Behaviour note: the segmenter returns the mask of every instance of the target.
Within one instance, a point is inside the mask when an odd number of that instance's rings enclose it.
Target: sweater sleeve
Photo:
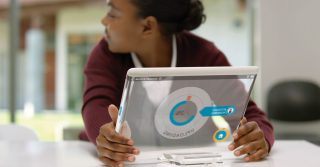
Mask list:
[[[269,146],[269,151],[270,151],[274,143],[274,136],[273,127],[267,117],[267,113],[264,112],[260,109],[258,107],[253,100],[250,99],[245,113],[245,117],[246,117],[248,121],[256,121],[262,131],[264,132],[265,138]],[[230,64],[227,59],[225,55],[220,51],[219,52],[215,51],[218,50],[213,46],[212,50],[213,49],[214,49],[213,53],[217,53],[214,57],[213,55],[213,59],[211,62],[213,63],[212,66],[230,66]]]
[[[89,57],[84,71],[85,77],[85,85],[83,99],[82,115],[84,122],[87,137],[92,143],[96,144],[96,137],[98,136],[100,127],[106,123],[110,122],[111,119],[107,110],[108,106],[112,104],[118,105],[120,97],[119,93],[121,91],[117,85],[117,71],[116,64],[113,59],[109,58],[113,55],[103,48],[108,46],[106,43],[102,41],[96,46]]]

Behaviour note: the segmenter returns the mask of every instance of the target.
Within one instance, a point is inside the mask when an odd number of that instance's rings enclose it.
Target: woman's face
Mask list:
[[[102,18],[102,23],[105,27],[105,37],[108,43],[109,48],[112,52],[123,53],[133,52],[137,48],[139,43],[142,38],[143,27],[140,19],[137,14],[138,12],[137,8],[128,0],[106,0],[107,4],[109,8],[108,12],[105,17]]]

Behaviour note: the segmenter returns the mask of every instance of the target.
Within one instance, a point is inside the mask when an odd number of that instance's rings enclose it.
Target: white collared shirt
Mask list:
[[[160,81],[156,82],[142,82],[142,85],[146,91],[147,95],[147,96],[154,106],[158,106],[163,100],[163,99],[169,95],[171,86],[172,85],[172,81]],[[176,67],[177,61],[177,46],[176,39],[175,35],[173,35],[172,44],[172,54],[171,67]],[[139,60],[135,53],[131,53],[131,56],[135,67],[137,68],[141,68],[143,67],[141,62]]]

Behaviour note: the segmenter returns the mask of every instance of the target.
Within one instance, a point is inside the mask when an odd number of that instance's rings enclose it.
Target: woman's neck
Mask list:
[[[137,56],[144,67],[169,67],[171,66],[172,54],[172,49],[173,51],[172,44],[172,37],[159,37],[152,40],[146,41],[142,43],[143,47],[138,48],[138,50],[136,53]]]

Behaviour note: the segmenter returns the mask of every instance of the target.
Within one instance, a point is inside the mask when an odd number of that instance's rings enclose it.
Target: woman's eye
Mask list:
[[[109,18],[115,18],[116,16],[110,12],[108,12],[107,15]]]

